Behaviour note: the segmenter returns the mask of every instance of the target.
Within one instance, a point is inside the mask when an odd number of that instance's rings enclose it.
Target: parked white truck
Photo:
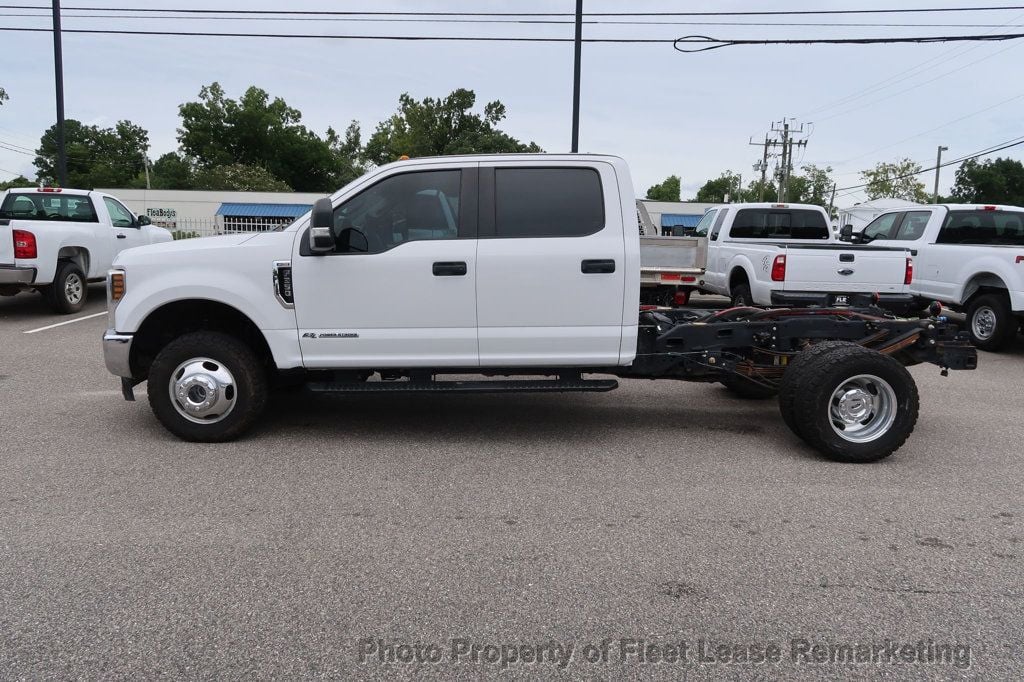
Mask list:
[[[92,191],[46,187],[8,190],[0,194],[0,295],[14,295],[22,291],[41,291],[52,308],[58,313],[72,313],[80,310],[87,298],[89,281],[102,281],[116,256],[124,249],[173,240],[168,230],[151,225],[148,217],[135,215],[113,196]]]
[[[843,237],[857,244],[896,246],[911,249],[918,267],[909,292],[922,299],[939,301],[954,308],[965,311],[972,340],[977,347],[991,351],[1000,350],[1012,343],[1024,319],[1024,208],[1008,206],[951,204],[914,207],[888,211],[878,216],[857,235],[844,225]]]
[[[801,438],[833,459],[862,462],[887,457],[908,438],[918,414],[917,390],[904,365],[924,361],[955,369],[973,369],[977,354],[964,335],[942,318],[896,319],[876,309],[757,310],[640,310],[640,243],[632,182],[626,162],[610,156],[553,154],[449,157],[410,160],[383,166],[316,203],[312,212],[278,232],[187,240],[130,250],[117,259],[108,277],[109,327],[102,340],[108,369],[121,379],[125,399],[134,400],[133,386],[147,380],[150,406],[167,429],[185,440],[222,441],[238,437],[256,424],[277,382],[301,381],[312,391],[347,394],[375,392],[606,391],[617,387],[616,377],[716,382],[728,378],[742,386],[779,395],[781,416]],[[480,380],[443,379],[458,374],[484,375]]]
[[[709,209],[696,228],[696,234],[708,239],[706,271],[701,284],[702,291],[731,297],[733,305],[792,306],[817,306],[846,305],[874,301],[886,308],[901,313],[908,313],[915,301],[907,289],[914,273],[910,250],[900,246],[854,249],[837,241],[830,228],[827,212],[819,206],[792,204],[740,203]]]

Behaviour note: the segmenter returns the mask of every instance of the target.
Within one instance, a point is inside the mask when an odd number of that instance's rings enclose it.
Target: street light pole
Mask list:
[[[580,99],[581,61],[583,0],[577,0],[576,5],[574,59],[574,79],[572,125],[572,133],[571,152],[576,154],[579,150],[579,133]]]
[[[933,203],[937,204],[939,200],[939,187],[942,153],[948,150],[948,147],[944,146],[938,146],[937,158],[936,162],[934,192],[933,199]]]
[[[52,0],[52,9],[56,103],[56,113],[57,117],[56,128],[57,168],[58,182],[62,188],[67,186],[67,164],[65,140],[64,98],[63,85],[62,50],[60,0]]]

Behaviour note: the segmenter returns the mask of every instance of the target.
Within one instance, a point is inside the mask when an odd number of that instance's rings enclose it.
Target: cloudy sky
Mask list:
[[[860,171],[880,161],[907,157],[932,166],[937,145],[948,145],[947,159],[965,155],[1024,135],[1023,41],[865,46],[734,46],[699,54],[680,54],[669,43],[584,45],[580,150],[621,155],[631,163],[638,192],[674,173],[682,177],[685,200],[707,179],[728,168],[751,180],[761,151],[747,142],[762,139],[773,121],[792,116],[810,135],[799,162],[833,166],[840,187],[858,184]],[[302,111],[305,124],[318,132],[358,120],[367,134],[396,108],[398,95],[441,96],[460,86],[476,91],[480,103],[500,98],[509,114],[503,129],[550,151],[567,151],[570,145],[572,43],[391,42],[355,40],[64,34],[66,116],[104,127],[126,118],[149,130],[152,159],[176,147],[177,105],[195,98],[201,86],[218,80],[232,97],[255,84]],[[232,2],[64,0],[64,27],[232,33],[572,37],[572,24],[360,21],[319,18],[292,21],[198,18],[137,18],[128,8],[520,12],[573,12],[573,0],[422,0],[317,0]],[[584,37],[668,39],[694,33],[728,39],[827,38],[1024,32],[1024,10],[915,14],[799,16],[589,18]],[[0,32],[0,84],[12,98],[0,110],[0,179],[19,173],[34,177],[30,151],[55,118],[51,34]],[[900,3],[865,0],[707,1],[585,0],[585,12],[654,12],[951,7],[979,5],[965,0],[910,0]],[[49,11],[0,8],[0,27],[49,27]],[[95,17],[73,7],[121,7],[120,16]],[[946,168],[941,187],[949,188],[956,168]],[[846,205],[864,198],[849,192],[836,203]],[[1024,146],[1002,153],[1021,159]],[[49,7],[44,0],[25,0],[22,4]],[[932,173],[922,177],[930,189]]]

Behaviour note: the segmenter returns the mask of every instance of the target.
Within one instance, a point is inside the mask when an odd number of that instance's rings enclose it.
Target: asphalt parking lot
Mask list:
[[[931,364],[911,368],[921,390],[921,418],[909,443],[888,461],[860,467],[822,461],[784,428],[774,402],[738,401],[717,386],[631,381],[609,394],[562,395],[318,398],[292,394],[276,399],[257,433],[234,444],[204,445],[180,443],[158,425],[144,400],[127,404],[103,365],[99,339],[107,321],[102,313],[103,288],[93,288],[85,311],[68,319],[51,315],[37,295],[0,299],[0,380],[3,468],[0,490],[0,678],[292,677],[407,678],[427,671],[454,677],[641,677],[715,679],[852,677],[1013,679],[1024,664],[1024,465],[1024,339],[1010,354],[981,354],[979,370],[942,376]],[[815,661],[804,645],[913,645],[918,659],[852,664]],[[641,661],[621,647],[640,639],[664,653],[672,643],[689,642],[688,663]],[[781,647],[781,661],[758,663],[722,660],[772,645]],[[928,643],[959,646],[956,662],[927,661]],[[416,661],[413,650],[432,656],[432,643],[444,654],[440,663]]]

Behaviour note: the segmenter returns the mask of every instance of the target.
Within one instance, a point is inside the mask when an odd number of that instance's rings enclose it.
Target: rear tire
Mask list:
[[[43,292],[46,299],[51,309],[60,314],[71,314],[80,311],[87,299],[88,289],[87,281],[84,274],[80,268],[72,262],[64,261],[59,261],[54,280]]]
[[[793,395],[790,403],[791,417],[799,415],[800,427],[798,435],[828,458],[845,463],[864,463],[877,461],[887,457],[904,444],[916,425],[919,408],[918,392],[913,379],[904,367],[894,359],[858,345],[840,342],[820,351],[813,359],[790,368]]]
[[[753,297],[748,283],[744,282],[732,288],[731,295],[732,307],[745,307],[753,305]]]
[[[237,338],[220,332],[194,332],[178,337],[161,350],[151,365],[148,378],[148,396],[151,407],[158,420],[173,434],[184,440],[202,442],[223,442],[237,438],[253,426],[265,408],[268,396],[268,384],[265,369],[251,349]]]
[[[837,341],[824,341],[813,345],[796,355],[788,366],[780,384],[779,395],[779,404],[780,412],[784,422],[794,434],[803,439],[802,428],[802,419],[795,413],[795,401],[802,389],[801,383],[803,378],[815,370],[807,368],[812,364],[816,362],[820,356],[834,348],[849,346],[849,342]]]
[[[979,349],[992,352],[1003,350],[1015,340],[1020,322],[1014,317],[1008,296],[994,293],[989,293],[978,296],[971,300],[967,310],[967,327],[973,344]]]

